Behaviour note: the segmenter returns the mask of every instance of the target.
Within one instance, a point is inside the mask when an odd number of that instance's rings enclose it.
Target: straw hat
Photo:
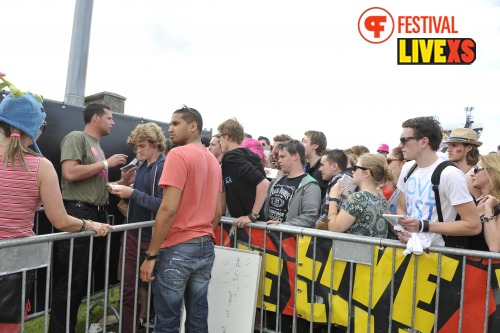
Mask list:
[[[466,128],[457,128],[452,130],[448,139],[443,142],[447,143],[454,142],[459,143],[463,143],[473,145],[478,147],[482,145],[482,142],[478,141],[478,136],[477,132],[472,129]]]

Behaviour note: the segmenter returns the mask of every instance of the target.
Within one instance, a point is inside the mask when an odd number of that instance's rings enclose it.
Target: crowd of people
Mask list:
[[[446,142],[446,153],[438,152],[443,138],[443,130],[435,117],[416,117],[403,122],[398,147],[381,144],[373,154],[364,146],[328,148],[326,136],[321,131],[307,130],[301,139],[284,134],[276,135],[272,142],[266,137],[253,138],[236,119],[229,119],[220,124],[209,142],[202,143],[203,118],[199,111],[184,105],[171,115],[168,139],[156,123],[139,124],[130,134],[126,142],[136,151],[137,165],[122,170],[120,180],[108,180],[108,169],[126,165],[127,155],[117,154],[107,157],[100,146],[100,139],[110,133],[114,124],[111,107],[101,104],[88,104],[83,112],[84,130],[68,133],[61,143],[61,176],[60,183],[52,163],[43,157],[36,143],[47,123],[40,96],[21,91],[0,75],[3,85],[12,91],[0,104],[0,239],[33,236],[33,217],[42,204],[49,220],[58,231],[93,231],[95,236],[105,236],[113,227],[109,225],[106,209],[110,193],[128,202],[127,223],[155,220],[154,228],[127,231],[122,238],[122,249],[124,253],[123,332],[131,332],[147,325],[154,325],[155,332],[176,332],[180,324],[182,304],[186,310],[186,332],[208,332],[208,286],[214,258],[214,232],[222,216],[231,216],[235,227],[244,227],[256,222],[305,227],[382,238],[398,239],[405,244],[427,236],[428,244],[498,252],[500,248],[500,152],[480,156],[478,148],[481,144],[475,131],[465,128],[454,129]],[[57,241],[54,246],[54,282],[49,332],[75,331],[78,308],[87,289],[89,237],[81,237],[73,241]],[[18,313],[12,318],[0,317],[0,332],[18,332],[22,305],[18,303]],[[94,258],[100,258],[104,243],[95,240],[91,252]],[[396,229],[383,217],[384,213],[401,215]],[[154,305],[147,302],[147,283],[152,283]],[[0,277],[0,287],[8,279],[19,279],[19,273]],[[135,311],[137,294],[141,300],[139,311]],[[142,265],[137,273],[137,259]]]
[[[443,130],[436,117],[418,117],[403,121],[399,146],[391,148],[382,143],[374,154],[366,146],[358,145],[352,147],[328,149],[326,137],[321,131],[307,130],[300,142],[283,133],[274,137],[272,146],[267,137],[257,137],[262,145],[252,146],[253,156],[248,154],[246,141],[254,140],[235,119],[230,119],[222,124],[231,123],[231,131],[221,124],[211,144],[210,152],[219,144],[217,157],[221,164],[225,190],[234,202],[240,210],[235,215],[230,208],[225,214],[234,218],[234,225],[241,227],[255,221],[312,228],[372,237],[398,239],[419,253],[413,246],[418,241],[421,247],[442,246],[500,252],[500,204],[500,151],[479,155],[478,148],[481,144],[475,131],[467,128],[455,128],[445,142],[446,152],[439,150],[443,140]],[[397,229],[385,219],[384,214],[400,215]],[[239,156],[237,168],[246,172],[236,173],[229,168],[235,155]],[[496,316],[491,316],[489,327],[494,330],[499,327]],[[271,176],[270,168],[279,169],[278,176]],[[280,328],[285,332],[291,330],[287,323]],[[268,188],[264,200],[262,195],[263,187]],[[495,297],[496,304],[500,304],[500,298]],[[270,184],[261,177],[264,173]],[[251,177],[255,172],[260,178]],[[232,143],[229,150],[227,141]]]

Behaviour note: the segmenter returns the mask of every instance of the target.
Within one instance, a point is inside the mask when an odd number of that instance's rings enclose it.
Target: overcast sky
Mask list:
[[[318,130],[326,133],[329,148],[346,148],[359,143],[374,151],[381,142],[393,147],[398,143],[402,121],[416,116],[435,115],[446,125],[464,126],[466,113],[463,108],[473,106],[474,121],[484,124],[481,153],[492,151],[500,144],[500,0],[436,1],[408,0],[360,1],[342,0],[232,0],[218,1],[160,0],[156,1],[94,0],[90,48],[85,95],[108,91],[127,97],[124,113],[168,122],[173,111],[183,104],[199,109],[204,119],[204,127],[215,130],[219,124],[230,117],[236,117],[254,137],[286,133],[300,140],[306,130]],[[50,100],[63,101],[64,97],[75,4],[75,0],[15,0],[2,4],[2,39],[0,69],[19,88],[39,93]],[[394,34],[383,44],[370,44],[358,33],[358,19],[365,10],[375,6],[384,7],[397,21],[397,16],[454,16],[456,34]],[[473,38],[477,45],[477,57],[473,65],[397,65],[397,38],[439,38]]]

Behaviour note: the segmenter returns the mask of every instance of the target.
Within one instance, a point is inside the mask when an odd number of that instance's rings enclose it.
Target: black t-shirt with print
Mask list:
[[[307,174],[303,174],[299,176],[294,178],[288,178],[288,176],[282,177],[274,186],[270,194],[268,216],[268,220],[272,220],[282,222],[286,221],[286,216],[288,212],[289,203],[295,192],[299,186],[302,180]]]

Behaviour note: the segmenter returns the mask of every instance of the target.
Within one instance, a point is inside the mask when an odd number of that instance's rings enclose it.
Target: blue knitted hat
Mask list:
[[[4,98],[0,104],[0,120],[20,130],[32,139],[35,150],[40,154],[41,153],[36,143],[35,139],[46,117],[46,113],[43,111],[42,100],[40,96],[27,92],[22,92],[2,77],[0,72],[0,78],[4,83],[0,83],[0,89],[7,85],[11,92],[9,95]]]

